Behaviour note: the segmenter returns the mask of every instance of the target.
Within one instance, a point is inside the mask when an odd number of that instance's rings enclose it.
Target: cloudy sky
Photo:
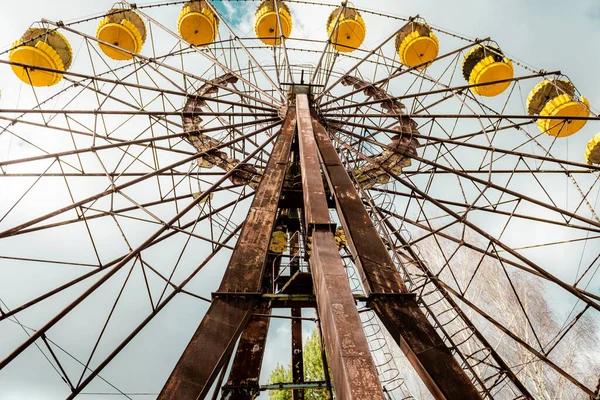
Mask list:
[[[570,78],[596,109],[600,108],[600,52],[597,47],[600,42],[600,0],[574,0],[567,2],[560,0],[509,0],[501,1],[483,0],[477,1],[459,0],[455,1],[439,0],[414,1],[382,0],[356,0],[355,6],[401,16],[421,15],[432,25],[473,38],[491,37],[496,40],[510,57],[524,62],[536,68],[548,70],[560,70]],[[80,0],[31,0],[27,3],[10,0],[2,0],[3,6],[0,18],[0,50],[6,50],[33,22],[43,18],[68,21],[103,12],[114,4],[114,0],[99,0],[92,2],[84,2]],[[254,5],[247,2],[215,2],[228,22],[239,27],[241,32],[248,32],[247,22],[252,17],[248,12]],[[315,35],[323,38],[328,9],[321,15],[294,15],[295,29],[308,37]],[[19,84],[6,65],[1,65],[0,70],[0,108],[14,106],[14,97],[18,92]],[[287,335],[289,331],[286,323],[274,322],[274,329],[276,345],[272,347],[282,352],[288,350]],[[386,28],[369,25],[366,43],[376,42],[391,33]],[[267,355],[265,371],[270,370],[279,358],[274,351]],[[0,387],[0,399],[17,399],[18,395],[7,394]],[[313,328],[306,325],[306,334]],[[174,15],[178,14],[178,7],[174,7]],[[27,384],[36,385],[35,380]],[[594,125],[599,132],[600,126]]]

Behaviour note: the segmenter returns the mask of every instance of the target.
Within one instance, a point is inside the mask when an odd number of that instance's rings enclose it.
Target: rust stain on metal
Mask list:
[[[375,366],[372,359],[362,326],[340,256],[331,232],[327,230],[316,229],[313,233],[313,253],[310,258],[310,262],[317,299],[317,303],[333,377],[336,394],[340,399],[384,399],[383,394]]]
[[[302,337],[302,320],[298,319],[292,319],[291,323],[292,339],[292,383],[303,383],[304,381],[303,344]],[[304,400],[305,396],[305,391],[302,389],[292,391],[292,400]],[[292,307],[291,312],[291,317],[302,317],[301,308],[296,307]]]
[[[311,227],[315,225],[325,225],[330,223],[328,206],[325,195],[325,190],[320,169],[319,157],[312,125],[308,99],[306,95],[298,95],[296,99],[296,103],[298,122],[298,130],[302,176],[303,191],[305,214],[305,223],[307,227],[307,232],[310,232]]]
[[[325,175],[330,188],[336,199],[337,209],[353,253],[356,257],[356,264],[363,281],[366,292],[373,298],[372,303],[378,315],[390,333],[402,349],[421,378],[436,399],[481,399],[475,387],[436,331],[418,306],[415,299],[406,296],[408,291],[356,190],[335,149],[324,127],[313,117],[312,123],[317,143],[326,171]]]
[[[320,172],[320,164],[310,114],[307,95],[297,95],[297,102],[304,198],[307,224],[312,230],[312,253],[309,261],[317,300],[317,305],[332,372],[337,397],[341,399],[382,400],[384,396],[370,352],[338,248],[334,240],[324,189],[323,179]]]
[[[210,389],[211,385],[222,366],[227,352],[232,348],[248,321],[260,298],[253,294],[261,291],[264,266],[282,187],[296,127],[295,109],[290,109],[287,115],[250,208],[249,213],[226,270],[218,292],[224,295],[214,300],[159,395],[158,399],[194,400],[204,397]]]
[[[255,309],[255,314],[260,314],[261,316],[253,316],[241,335],[227,383],[223,389],[223,396],[230,400],[252,400],[259,391],[259,380],[269,326],[270,319],[265,315],[270,315],[271,309],[268,304],[262,303]]]

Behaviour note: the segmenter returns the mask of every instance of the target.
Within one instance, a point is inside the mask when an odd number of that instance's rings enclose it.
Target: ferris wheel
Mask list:
[[[584,94],[563,72],[540,70],[510,56],[510,43],[499,43],[490,38],[474,39],[437,27],[435,21],[364,9],[349,2],[332,4],[309,0],[228,2],[197,0],[134,4],[123,0],[101,14],[68,21],[35,21],[1,58],[3,78],[20,86],[18,99],[3,99],[0,125],[0,393],[48,394],[52,398],[253,398],[272,390],[289,389],[300,399],[309,388],[342,398],[418,399],[422,387],[434,398],[526,399],[531,398],[598,398],[600,389],[599,318],[600,304],[600,118]],[[302,328],[318,330],[326,368],[324,381],[307,381],[301,369],[292,368],[293,382],[266,382],[264,363],[302,364]],[[278,339],[273,327],[284,327],[292,339]],[[386,34],[372,37],[370,26]]]

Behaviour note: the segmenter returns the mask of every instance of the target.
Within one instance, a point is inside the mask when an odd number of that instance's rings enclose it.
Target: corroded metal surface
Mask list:
[[[343,399],[380,400],[384,398],[381,387],[350,287],[342,261],[331,229],[329,216],[314,134],[310,117],[310,111],[306,95],[298,95],[297,100],[303,184],[307,225],[312,226],[312,252],[309,261],[312,273],[314,289],[317,299],[317,306],[324,333],[324,337],[332,372],[337,397]]]
[[[302,317],[301,308],[295,307],[291,307],[291,315],[293,319],[291,321],[291,330],[292,334],[291,336],[292,358],[292,383],[300,384],[304,382],[303,344],[302,337],[302,319],[298,319]],[[292,400],[304,400],[304,390],[300,389],[292,390]]]
[[[313,275],[314,288],[317,295],[317,305],[324,335],[328,358],[332,373],[336,396],[341,399],[380,400],[384,397],[378,377],[351,291],[344,267],[331,232],[321,228],[313,230],[313,253],[310,259],[311,270]]]
[[[219,296],[215,298],[160,394],[159,399],[193,400],[204,397],[209,391],[213,381],[224,363],[225,354],[230,350],[246,325],[260,297],[255,294],[262,290],[264,267],[271,235],[275,221],[279,198],[285,175],[296,124],[295,110],[291,108],[287,115],[262,179],[252,203],[249,213],[226,270],[218,292]]]
[[[325,195],[325,191],[320,170],[320,166],[319,157],[312,126],[310,109],[307,95],[302,94],[297,96],[296,101],[298,124],[298,132],[301,164],[304,205],[304,220],[308,233],[316,225],[326,225],[330,224],[329,211]]]
[[[229,376],[229,378],[223,389],[222,398],[229,400],[252,400],[260,390],[259,380],[269,326],[271,309],[268,304],[262,303],[255,309],[255,314],[251,319],[241,335]]]
[[[197,163],[200,167],[209,169],[216,166],[228,172],[238,166],[236,170],[230,177],[231,182],[235,184],[247,184],[254,188],[256,188],[260,179],[258,172],[254,166],[250,164],[245,164],[238,167],[239,160],[228,157],[226,152],[218,150],[210,150],[220,144],[219,141],[205,134],[201,133],[203,129],[202,123],[203,119],[198,115],[192,115],[195,113],[201,113],[206,105],[206,101],[202,98],[218,94],[220,86],[225,86],[236,83],[238,79],[233,75],[229,73],[212,80],[202,85],[196,94],[199,97],[191,97],[187,102],[183,110],[185,114],[182,118],[184,130],[189,135],[188,140],[200,154],[206,152],[206,154],[197,159]]]
[[[410,297],[407,289],[372,221],[368,214],[325,129],[317,120],[313,118],[313,125],[318,145],[326,171],[326,176],[331,190],[335,196],[339,215],[341,219],[359,271],[363,280],[365,290],[372,298],[372,305],[389,332],[404,352],[432,394],[437,399],[481,399],[480,395],[448,348],[418,306],[415,299]]]

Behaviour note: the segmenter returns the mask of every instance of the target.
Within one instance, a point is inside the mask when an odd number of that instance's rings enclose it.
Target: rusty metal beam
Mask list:
[[[303,345],[302,334],[302,315],[301,308],[297,307],[291,307],[291,315],[293,318],[291,321],[291,326],[292,366],[292,383],[298,384],[302,384],[304,380]],[[292,400],[304,400],[305,396],[304,389],[294,389],[292,392]]]
[[[292,355],[292,382],[296,384],[300,384],[304,383],[303,341],[302,338],[302,307],[293,306],[291,309]],[[300,271],[298,258],[299,254],[299,235],[293,235],[290,240],[290,255],[292,259],[289,265],[290,271],[290,277],[294,277]],[[292,390],[292,400],[304,400],[305,396],[305,390],[301,388]]]
[[[296,126],[296,109],[290,108],[254,198],[246,220],[226,270],[218,292],[210,307],[159,395],[158,399],[194,400],[205,397],[210,389],[211,385],[223,364],[226,353],[232,348],[248,322],[260,298],[258,292],[262,290],[264,265],[274,224],[281,191],[290,155],[291,146]]]
[[[388,331],[401,348],[435,399],[481,399],[477,390],[429,321],[417,305],[416,298],[409,293],[388,252],[362,202],[325,129],[317,119],[313,117],[312,122],[317,143],[325,169],[325,174],[330,188],[336,199],[337,209],[352,250],[356,257],[355,261],[362,278],[365,290],[370,295],[372,305]]]
[[[312,227],[319,226],[328,226],[331,224],[329,216],[329,210],[326,199],[323,181],[320,170],[320,161],[312,126],[310,110],[308,99],[306,95],[297,95],[296,101],[298,124],[298,133],[300,148],[300,160],[302,175],[302,184],[304,204],[304,215],[305,231],[310,235]]]
[[[307,230],[312,237],[312,253],[309,259],[317,301],[317,306],[324,333],[325,342],[332,368],[333,379],[337,397],[341,399],[382,400],[384,397],[375,366],[371,357],[368,345],[340,255],[331,231],[331,223],[321,175],[317,149],[311,121],[309,102],[306,95],[297,95],[298,132],[300,145],[300,152],[305,210],[305,218]]]
[[[259,381],[269,325],[270,320],[271,308],[267,303],[262,303],[256,308],[256,312],[250,320],[242,334],[236,352],[227,383],[223,388],[222,399],[233,400],[251,400],[256,397],[260,389]]]

